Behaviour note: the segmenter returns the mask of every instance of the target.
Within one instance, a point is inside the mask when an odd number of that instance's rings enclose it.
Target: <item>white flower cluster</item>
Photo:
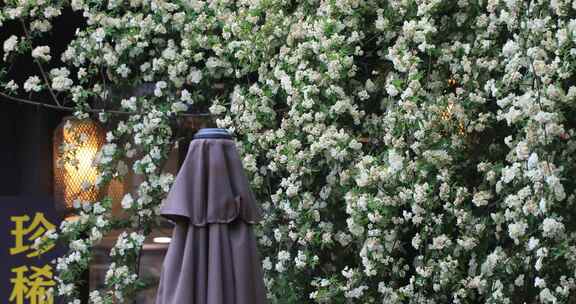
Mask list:
[[[51,86],[53,90],[60,91],[65,91],[71,88],[73,81],[69,78],[67,77],[70,75],[70,71],[67,68],[63,67],[61,68],[54,68],[50,71],[50,75],[52,78],[52,82]]]
[[[79,213],[79,217],[71,220],[63,221],[59,228],[61,236],[76,235],[83,231],[88,231],[88,237],[73,239],[68,239],[69,254],[59,257],[54,260],[56,266],[57,274],[54,278],[58,284],[57,288],[58,294],[71,298],[77,296],[76,282],[71,275],[81,273],[84,266],[88,264],[91,259],[91,249],[110,229],[110,221],[108,220],[111,204],[110,200],[92,203],[87,201],[75,200],[72,205]],[[49,238],[56,240],[58,236],[52,237],[49,233]]]
[[[123,291],[123,286],[131,286],[136,280],[138,275],[130,271],[126,265],[119,266],[114,262],[110,265],[105,277],[105,283],[114,286],[114,295],[119,301],[124,302],[125,297]]]
[[[44,61],[50,61],[51,57],[50,52],[50,47],[48,46],[38,46],[32,50],[32,54],[31,54],[33,58],[40,59]]]
[[[11,35],[9,38],[4,41],[3,46],[4,55],[3,59],[5,62],[10,53],[11,52],[15,50],[18,43],[18,37],[14,35]]]
[[[109,254],[113,257],[117,255],[125,256],[128,251],[137,252],[142,247],[145,237],[145,236],[136,232],[133,232],[129,234],[124,231],[118,236],[117,242],[111,250]]]
[[[61,94],[69,93],[81,109],[89,96],[106,98],[108,86],[149,83],[148,95],[112,97],[110,105],[133,114],[121,117],[100,156],[101,182],[131,170],[145,177],[136,192],[125,196],[121,203],[133,227],[151,225],[174,177],[160,172],[179,130],[173,129],[174,115],[188,110],[209,110],[218,126],[229,129],[238,139],[238,147],[253,189],[266,214],[257,230],[270,301],[283,301],[326,303],[568,303],[576,291],[575,181],[570,175],[576,170],[574,104],[576,97],[576,0],[534,1],[349,0],[288,2],[281,0],[259,1],[108,1],[106,6],[90,1],[73,0],[69,5],[87,19],[87,27],[79,30],[60,58],[69,66],[51,69],[48,85],[31,76],[22,86],[28,92],[51,88]],[[94,293],[93,303],[110,294],[121,301],[132,292],[137,275],[132,271],[142,235],[121,234],[113,250],[115,259],[107,275],[106,292]],[[89,241],[70,241],[74,248],[60,267],[65,272],[85,258],[81,253],[109,227],[108,217],[93,214],[81,216],[76,224],[65,224],[58,232],[67,237],[84,225],[91,234]],[[51,2],[12,1],[1,9],[0,20],[30,16],[39,32],[49,28],[45,21],[59,14],[61,7]],[[48,59],[51,51],[23,37],[12,36],[4,42],[5,60],[28,44],[37,59]],[[105,67],[107,83],[97,83],[93,66]],[[74,300],[72,282],[61,282],[59,290]],[[1,83],[12,95],[20,85],[13,80]],[[78,82],[72,80],[72,71],[77,72]]]

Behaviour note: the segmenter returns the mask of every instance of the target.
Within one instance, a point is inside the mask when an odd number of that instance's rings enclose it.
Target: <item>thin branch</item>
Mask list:
[[[11,96],[4,93],[0,92],[0,96],[4,97],[5,98],[16,102],[35,105],[40,106],[62,110],[70,111],[74,111],[75,109],[74,108],[57,105],[48,104],[29,100]]]
[[[76,111],[77,109],[70,107],[65,106],[48,104],[29,100],[11,96],[4,93],[0,92],[0,96],[13,101],[20,103],[28,104],[50,108],[65,111]],[[84,111],[96,113],[106,113],[120,115],[144,115],[147,113],[141,112],[132,112],[115,110],[95,109],[88,109]],[[177,113],[176,116],[185,117],[209,117],[216,116],[209,113]]]
[[[102,81],[104,89],[106,92],[110,93],[108,89],[108,87],[106,81],[106,76],[104,74],[104,67],[98,67],[98,69],[102,78]]]
[[[46,73],[43,68],[42,64],[40,63],[38,59],[34,58],[33,57],[34,62],[35,62],[39,69],[43,79],[46,84],[49,91],[55,102],[58,106],[62,106],[61,105],[51,86]],[[23,19],[20,19],[21,24],[26,37],[30,42],[31,46],[32,44],[32,39],[31,39]]]

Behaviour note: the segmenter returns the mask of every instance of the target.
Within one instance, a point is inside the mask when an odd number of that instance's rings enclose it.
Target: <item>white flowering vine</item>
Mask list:
[[[100,157],[98,187],[130,170],[145,177],[135,196],[125,196],[121,205],[130,216],[122,222],[112,218],[106,201],[81,211],[80,221],[61,227],[56,235],[70,241],[70,252],[58,261],[59,292],[75,302],[75,279],[89,263],[89,248],[113,227],[135,230],[121,235],[111,253],[113,261],[107,273],[106,289],[91,292],[92,303],[120,303],[141,288],[136,265],[143,238],[153,229],[159,205],[169,190],[173,177],[159,172],[178,133],[174,118],[185,111],[209,109],[217,124],[234,132],[253,188],[267,215],[257,230],[269,299],[274,303],[569,303],[576,299],[576,245],[575,180],[576,40],[576,1],[508,0],[454,1],[450,0],[162,1],[7,1],[0,11],[0,23],[19,22],[25,29],[25,36],[12,35],[3,43],[2,96],[6,98],[48,90],[57,104],[63,95],[74,101],[75,115],[82,118],[97,111],[90,106],[95,99],[107,104],[97,117],[105,123],[116,117]],[[60,56],[38,39],[50,31],[50,24],[66,6],[81,12],[87,21]],[[8,77],[14,57],[29,55],[40,67],[48,61],[61,64],[19,83]],[[112,87],[136,87],[147,82],[152,87],[150,95],[111,95]]]

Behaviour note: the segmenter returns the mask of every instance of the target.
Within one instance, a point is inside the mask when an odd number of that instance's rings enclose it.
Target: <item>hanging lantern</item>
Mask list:
[[[66,116],[55,130],[53,136],[53,159],[54,181],[54,196],[57,211],[66,216],[71,214],[73,210],[73,202],[76,200],[93,202],[102,199],[107,194],[112,197],[113,201],[117,201],[123,194],[123,184],[115,179],[104,189],[100,189],[94,185],[99,174],[93,160],[106,141],[105,136],[105,129],[98,123],[90,119],[78,119],[73,116]]]

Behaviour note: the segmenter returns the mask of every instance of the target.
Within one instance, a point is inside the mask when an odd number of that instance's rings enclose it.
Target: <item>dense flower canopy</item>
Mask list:
[[[12,36],[3,42],[4,61],[27,55],[40,64],[60,60],[61,66],[20,83],[2,78],[3,91],[12,95],[48,90],[73,99],[78,117],[87,117],[92,100],[106,100],[106,108],[134,112],[117,122],[100,154],[98,186],[130,169],[146,177],[135,198],[127,194],[121,205],[132,216],[125,226],[145,227],[137,232],[121,234],[111,254],[114,260],[106,277],[106,289],[91,292],[92,303],[120,303],[141,287],[134,265],[144,237],[155,223],[159,205],[168,191],[174,176],[158,172],[174,141],[173,116],[189,109],[209,109],[219,126],[234,132],[254,190],[266,212],[265,221],[257,227],[270,303],[569,303],[576,300],[576,221],[574,187],[575,160],[576,50],[576,1],[564,0],[336,0],[90,1],[7,1],[0,13],[0,24],[21,20],[27,35]],[[82,220],[60,227],[57,236],[71,241],[69,254],[58,261],[58,292],[75,301],[75,280],[90,260],[90,249],[106,232],[123,224],[110,217],[110,201],[79,203]],[[51,22],[67,7],[81,12],[87,21],[59,59],[54,57],[49,46],[36,44],[35,40],[51,31]],[[109,87],[132,87],[145,83],[153,83],[153,95],[121,97],[109,94]],[[100,112],[99,120],[106,122],[112,113]],[[81,231],[87,231],[90,237],[81,239]]]

